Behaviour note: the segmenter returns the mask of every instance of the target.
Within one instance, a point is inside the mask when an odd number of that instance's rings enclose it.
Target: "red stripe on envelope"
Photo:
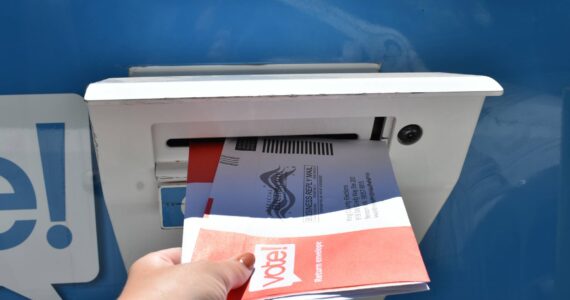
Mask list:
[[[188,163],[187,183],[197,182],[213,182],[224,143],[222,142],[199,142],[190,144]]]
[[[204,210],[204,217],[205,217],[210,214],[212,208],[213,202],[213,198],[208,198],[205,209]]]

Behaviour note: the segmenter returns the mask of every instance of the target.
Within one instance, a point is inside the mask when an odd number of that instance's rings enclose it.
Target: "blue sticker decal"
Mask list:
[[[0,176],[7,180],[12,187],[13,193],[0,193],[0,211],[11,210],[36,209],[37,203],[33,186],[29,178],[23,170],[16,164],[6,159],[0,157]],[[31,234],[36,224],[36,220],[16,220],[12,226],[7,230],[0,233],[0,251],[13,248],[25,241]]]
[[[171,187],[162,187],[160,191],[162,212],[162,228],[168,228],[179,227],[183,226],[184,218],[182,207],[183,206],[186,193],[186,186],[173,186]]]

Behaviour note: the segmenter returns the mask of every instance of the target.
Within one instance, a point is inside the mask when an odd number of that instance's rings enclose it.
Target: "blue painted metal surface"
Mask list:
[[[488,99],[485,103],[461,177],[454,191],[421,244],[421,248],[432,280],[432,292],[403,297],[413,299],[569,299],[569,219],[568,191],[559,192],[568,185],[569,175],[568,166],[561,171],[561,163],[570,157],[568,149],[560,155],[563,93],[570,85],[570,20],[566,17],[570,9],[570,2],[564,0],[542,1],[411,1],[172,1],[130,0],[121,1],[22,0],[0,2],[0,94],[71,92],[82,94],[87,83],[114,76],[126,76],[128,66],[152,65],[331,62],[382,62],[382,71],[441,71],[490,75],[505,87],[505,96]],[[113,278],[103,274],[102,290]],[[71,297],[81,295],[78,288],[66,295]],[[112,232],[104,231],[105,236],[112,240]],[[103,272],[114,272],[109,264]]]

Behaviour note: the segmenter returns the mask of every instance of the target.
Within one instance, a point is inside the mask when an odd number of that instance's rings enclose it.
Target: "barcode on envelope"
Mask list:
[[[295,139],[285,139],[263,138],[262,153],[289,154],[298,154],[321,155],[330,156],[334,155],[333,144],[329,142],[319,141],[315,141]]]
[[[220,158],[220,163],[223,164],[233,166],[238,166],[239,164],[239,157],[234,157],[225,155],[221,155]]]

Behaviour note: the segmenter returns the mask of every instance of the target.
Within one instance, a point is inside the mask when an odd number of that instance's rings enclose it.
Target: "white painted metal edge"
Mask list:
[[[303,74],[269,75],[236,75],[202,76],[148,77],[113,78],[90,84],[85,95],[86,101],[131,100],[207,98],[244,97],[318,95],[347,95],[370,94],[409,93],[470,93],[488,96],[502,95],[503,88],[492,78],[485,76],[438,73],[375,73],[357,74],[350,74]]]

